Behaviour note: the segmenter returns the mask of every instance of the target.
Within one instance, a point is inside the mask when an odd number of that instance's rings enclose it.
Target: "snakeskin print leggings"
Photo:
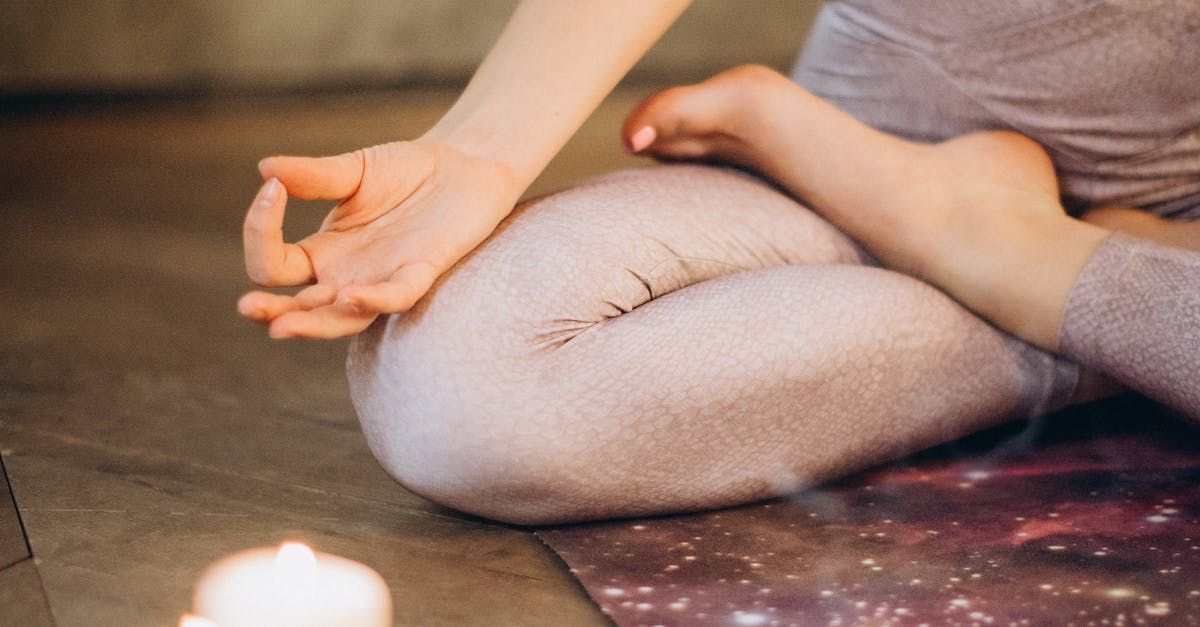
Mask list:
[[[1189,414],[1200,416],[1195,376],[1200,368],[1200,257],[1122,236],[1111,236],[1084,270],[1072,292],[1062,330],[1062,349],[1073,361],[1047,354],[1000,332],[930,286],[879,267],[848,237],[773,187],[739,171],[675,164],[610,174],[519,207],[489,240],[442,278],[412,312],[381,320],[353,341],[348,363],[351,394],[372,451],[391,475],[408,488],[450,507],[515,523],[542,523],[675,512],[738,504],[791,491],[1010,419],[1039,415],[1068,403],[1082,362]],[[990,23],[989,51],[1054,55],[1046,35],[1078,20],[1091,20],[1098,50],[1112,50],[1113,38],[1146,23],[1112,11],[1140,11],[1152,4],[1180,12],[1153,41],[1184,38],[1199,12],[1193,3],[991,2],[988,11],[962,2],[898,3],[829,3],[796,75],[806,87],[874,126],[927,141],[985,128],[1017,128],[1048,146],[1063,177],[1069,203],[1125,202],[1179,218],[1196,214],[1200,134],[1155,127],[1128,133],[1092,106],[1149,107],[1146,123],[1184,125],[1197,107],[1165,107],[1182,97],[1165,86],[1105,87],[1110,70],[1077,71],[1051,57],[1045,65],[1068,72],[1061,80],[1039,74],[1034,84],[997,61],[961,56],[968,43],[898,45],[908,31],[887,27],[922,5],[952,26],[956,9],[994,20],[1012,10],[1047,12],[1048,18],[1011,17],[1036,29],[1014,44],[1012,31]],[[1024,88],[1061,85],[1066,81],[1093,80],[1064,87],[1079,100],[1048,109]],[[1041,107],[1024,118],[1008,104],[1032,101]],[[1144,59],[1149,68],[1177,67],[1182,59],[1160,64]],[[1081,125],[1101,130],[1093,137],[1071,130]],[[1130,67],[1131,81],[1156,76]],[[1165,43],[1145,50],[1188,50]],[[959,66],[936,67],[942,56]],[[1142,105],[1121,100],[1136,92]]]
[[[454,508],[513,522],[548,522],[680,511],[736,504],[783,493],[1015,418],[1037,415],[1066,404],[1077,377],[1076,365],[1003,334],[924,282],[876,267],[852,240],[783,193],[744,173],[696,165],[669,165],[614,173],[519,207],[490,239],[446,275],[412,312],[380,321],[353,341],[348,366],[352,397],[374,454],[394,477],[411,490]]]
[[[1107,238],[1078,276],[1068,299],[1059,331],[1060,352],[1077,362],[1103,373],[1191,418],[1200,420],[1200,327],[1200,253],[1175,249],[1115,232]]]
[[[386,470],[407,488],[453,508],[512,522],[537,523],[683,511],[735,504],[782,494],[1010,419],[1035,416],[1066,404],[1076,380],[1077,366],[1004,334],[921,281],[876,267],[855,243],[813,213],[765,183],[739,172],[696,165],[670,165],[614,173],[519,207],[489,240],[446,275],[412,312],[379,321],[353,341],[348,366],[351,393],[371,448]],[[1068,355],[1195,416],[1200,416],[1196,375],[1200,367],[1200,256],[1114,234],[1085,268],[1070,296],[1061,346]]]

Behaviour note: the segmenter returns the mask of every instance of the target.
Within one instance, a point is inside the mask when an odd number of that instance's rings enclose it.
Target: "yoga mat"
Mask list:
[[[787,498],[725,510],[685,515],[573,525],[539,530],[540,538],[561,556],[603,612],[619,625],[1070,625],[1200,624],[1200,431],[1142,401],[1126,399],[1099,409],[1090,408],[993,431]]]

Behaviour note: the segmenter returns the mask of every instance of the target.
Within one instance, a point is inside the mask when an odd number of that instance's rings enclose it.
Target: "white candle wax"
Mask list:
[[[382,577],[365,565],[333,555],[315,552],[301,543],[286,543],[277,548],[262,548],[243,551],[222,559],[208,568],[199,581],[193,601],[193,617],[206,619],[219,627],[382,627],[392,624],[391,595]]]

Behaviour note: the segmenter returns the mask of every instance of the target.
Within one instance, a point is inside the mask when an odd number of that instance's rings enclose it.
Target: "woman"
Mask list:
[[[552,0],[523,2],[458,102],[424,137],[325,158],[273,157],[259,165],[266,182],[247,215],[245,235],[248,274],[261,285],[314,284],[292,297],[253,292],[238,303],[243,315],[269,325],[272,337],[355,337],[348,364],[352,396],[372,450],[391,475],[410,489],[448,506],[516,523],[542,523],[712,508],[778,495],[1006,420],[1037,415],[1109,391],[1103,377],[1081,372],[1075,361],[1198,416],[1197,257],[1197,230],[1181,221],[1200,213],[1200,85],[1180,79],[1200,68],[1195,38],[1200,9],[1188,0],[1153,2],[831,2],[825,7],[796,74],[802,89],[761,68],[742,68],[656,96],[632,113],[623,132],[631,149],[666,158],[732,162],[771,177],[791,196],[739,171],[698,165],[661,166],[607,175],[512,210],[516,199],[618,80],[684,8],[686,1],[567,3]],[[285,196],[340,200],[319,232],[294,245],[281,241]],[[1060,194],[1085,220],[1069,219],[1059,204]],[[1018,129],[1049,150],[1011,133],[967,132]]]

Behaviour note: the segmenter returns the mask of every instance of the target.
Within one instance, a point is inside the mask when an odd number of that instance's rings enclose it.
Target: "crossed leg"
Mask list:
[[[1195,321],[1200,313],[1200,224],[1171,221],[1131,209],[1115,207],[1093,210],[1081,221],[1068,217],[1059,201],[1055,168],[1044,150],[1028,138],[1009,132],[975,132],[932,145],[912,143],[870,128],[764,66],[745,66],[725,71],[702,83],[670,89],[648,99],[625,122],[632,150],[648,149],[658,156],[718,159],[756,168],[811,205],[894,268],[936,285],[987,319],[1022,338],[1067,357],[1191,417],[1200,417],[1200,397],[1193,381],[1200,364]]]
[[[737,171],[678,164],[615,173],[521,206],[488,241],[447,274],[413,311],[379,321],[352,343],[348,366],[352,397],[372,450],[387,471],[407,488],[450,507],[515,523],[544,523],[685,511],[731,505],[778,495],[1010,419],[1036,415],[1066,404],[1076,379],[1076,366],[1004,334],[921,281],[876,267],[854,243],[828,223],[767,184]]]

